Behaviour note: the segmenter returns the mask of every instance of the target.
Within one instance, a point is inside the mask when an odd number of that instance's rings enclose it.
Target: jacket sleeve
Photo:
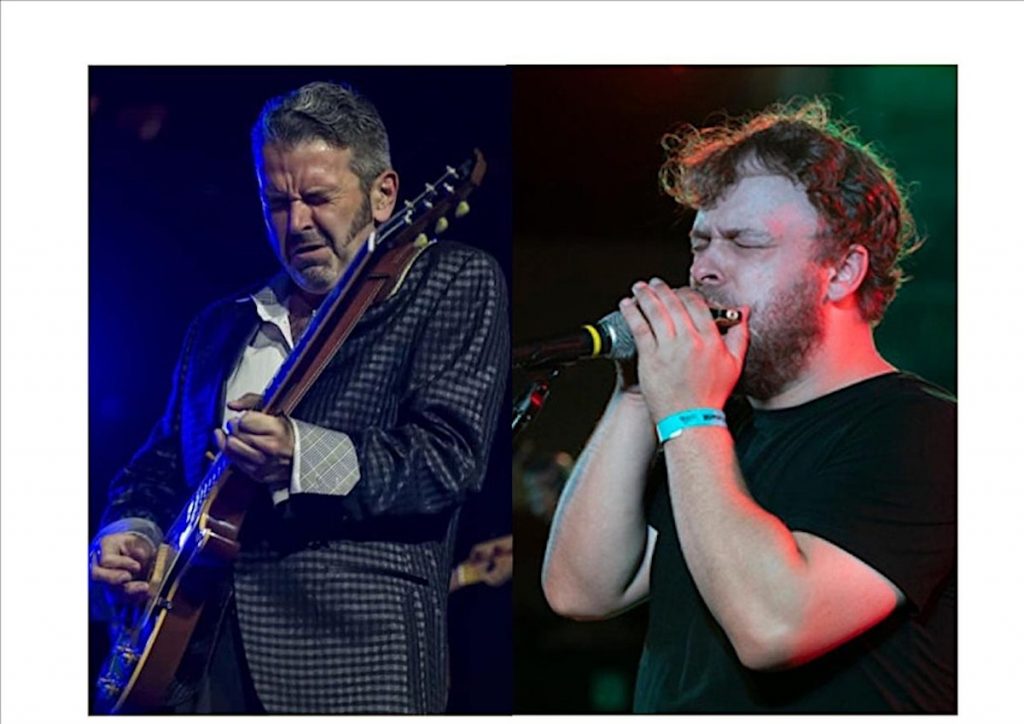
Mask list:
[[[335,432],[296,420],[302,440],[302,495],[291,496],[295,511],[316,510],[322,516],[326,505],[347,520],[363,520],[381,515],[398,516],[438,513],[461,503],[468,491],[480,489],[505,389],[509,363],[508,301],[503,275],[495,260],[477,252],[466,259],[429,315],[412,353],[408,393],[403,397],[395,426]],[[318,452],[312,442],[318,440]]]

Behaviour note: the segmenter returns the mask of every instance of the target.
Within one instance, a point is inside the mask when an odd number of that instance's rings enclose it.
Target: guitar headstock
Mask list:
[[[413,199],[405,201],[403,207],[377,230],[375,245],[411,243],[422,245],[429,243],[427,228],[434,234],[443,233],[450,225],[449,217],[461,218],[468,214],[470,209],[467,198],[481,183],[486,171],[486,163],[482,153],[474,148],[474,157],[455,167],[448,166],[443,174],[433,182],[425,184],[422,192]]]

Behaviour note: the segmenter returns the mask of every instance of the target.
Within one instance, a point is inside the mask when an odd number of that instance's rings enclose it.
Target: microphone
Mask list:
[[[513,368],[532,368],[571,363],[584,359],[605,358],[615,360],[628,360],[636,356],[636,345],[628,326],[621,312],[615,311],[602,318],[594,325],[584,325],[577,333],[551,339],[527,343],[514,347],[512,351]],[[722,332],[741,321],[740,310],[711,308],[712,317]]]

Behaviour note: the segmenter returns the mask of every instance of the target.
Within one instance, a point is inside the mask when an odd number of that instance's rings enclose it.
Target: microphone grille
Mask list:
[[[628,360],[636,356],[636,346],[628,326],[621,312],[615,311],[605,316],[598,322],[598,326],[602,328],[610,339],[610,347],[604,356],[617,360]]]

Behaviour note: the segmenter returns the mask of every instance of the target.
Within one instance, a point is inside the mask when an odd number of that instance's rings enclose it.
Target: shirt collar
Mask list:
[[[283,329],[287,327],[288,311],[287,305],[289,280],[285,272],[279,272],[270,279],[267,284],[253,294],[240,297],[234,300],[238,303],[254,303],[258,315],[262,321],[275,324]]]

